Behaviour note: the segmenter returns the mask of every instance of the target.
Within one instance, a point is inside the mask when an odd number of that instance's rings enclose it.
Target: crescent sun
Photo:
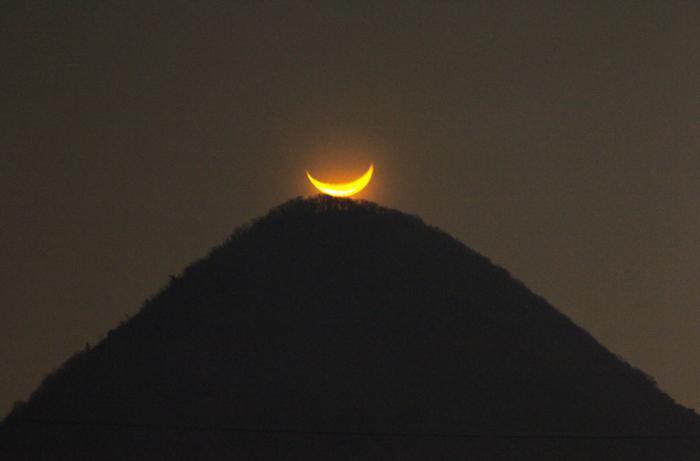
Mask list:
[[[367,186],[373,176],[374,167],[371,163],[368,170],[360,177],[350,182],[344,183],[328,183],[317,180],[306,170],[306,174],[310,182],[321,192],[328,195],[340,197],[349,197],[359,192]]]

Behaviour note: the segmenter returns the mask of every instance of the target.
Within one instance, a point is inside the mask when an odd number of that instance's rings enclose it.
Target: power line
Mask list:
[[[190,425],[89,421],[51,420],[27,419],[13,419],[6,422],[10,424],[18,424],[120,429],[189,431],[198,432],[233,432],[253,434],[286,435],[343,437],[413,438],[490,439],[506,440],[511,439],[545,440],[549,439],[572,440],[700,440],[700,434],[689,434],[683,435],[671,434],[505,434],[469,433],[387,432],[343,431],[327,431],[292,429],[264,429],[219,425]]]

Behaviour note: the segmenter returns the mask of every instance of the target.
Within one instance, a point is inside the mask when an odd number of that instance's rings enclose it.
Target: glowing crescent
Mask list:
[[[320,191],[331,196],[344,197],[352,196],[365,188],[370,181],[374,170],[373,164],[370,164],[369,168],[362,176],[350,182],[337,184],[322,182],[312,177],[310,173],[306,171],[307,176],[311,183]]]

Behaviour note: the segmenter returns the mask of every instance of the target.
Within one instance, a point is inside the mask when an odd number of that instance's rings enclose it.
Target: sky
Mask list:
[[[0,140],[0,418],[19,400],[26,400],[42,379],[87,343],[94,344],[193,261],[204,256],[238,227],[292,197],[315,194],[304,170],[323,180],[349,180],[375,164],[374,179],[359,197],[423,217],[503,267],[588,331],[611,351],[647,373],[677,401],[700,412],[700,197],[700,3],[688,1],[395,2],[136,2],[18,2],[3,6],[0,24],[2,126]]]

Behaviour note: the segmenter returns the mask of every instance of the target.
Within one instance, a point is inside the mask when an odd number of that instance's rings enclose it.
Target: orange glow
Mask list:
[[[325,194],[338,197],[348,197],[358,193],[367,186],[371,179],[374,171],[374,165],[370,164],[369,169],[360,177],[350,182],[334,184],[322,182],[312,177],[310,173],[306,171],[307,176],[311,183],[320,191]]]

